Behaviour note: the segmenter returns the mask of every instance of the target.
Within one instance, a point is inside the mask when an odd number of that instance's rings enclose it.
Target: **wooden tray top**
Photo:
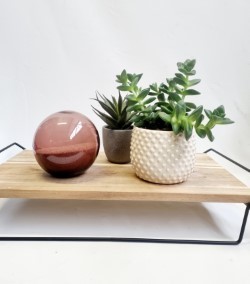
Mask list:
[[[186,182],[174,185],[162,185],[146,182],[137,178],[132,168],[131,164],[120,165],[109,163],[101,152],[93,165],[82,175],[76,177],[64,179],[55,178],[44,172],[39,166],[30,150],[25,150],[0,166],[0,198],[18,198],[41,199],[66,199],[99,200],[119,200],[152,201],[169,201],[192,202],[229,202],[250,203],[250,189],[217,163],[211,158],[205,154],[198,154],[195,171]]]

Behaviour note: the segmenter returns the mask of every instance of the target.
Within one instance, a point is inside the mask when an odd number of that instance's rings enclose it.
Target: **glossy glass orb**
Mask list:
[[[68,177],[81,174],[93,164],[98,154],[100,145],[98,131],[92,122],[85,116],[77,112],[69,111],[62,111],[53,114],[46,118],[38,127],[34,137],[33,146],[35,157],[38,163],[45,171],[54,176],[61,177]]]

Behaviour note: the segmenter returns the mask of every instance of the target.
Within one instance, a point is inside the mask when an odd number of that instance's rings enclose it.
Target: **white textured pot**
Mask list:
[[[134,127],[132,132],[131,149],[131,162],[135,170],[136,175],[142,179],[155,183],[166,184],[174,184],[186,181],[194,169],[196,152],[195,141],[194,134],[187,142],[184,135],[176,135],[171,131],[165,131],[151,130]]]

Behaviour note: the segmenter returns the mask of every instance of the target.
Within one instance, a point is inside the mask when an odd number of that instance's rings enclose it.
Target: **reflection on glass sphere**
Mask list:
[[[68,177],[78,175],[82,173],[92,165],[98,155],[100,142],[98,132],[93,123],[85,116],[77,112],[69,111],[62,111],[53,114],[46,118],[38,127],[34,137],[33,146],[35,157],[39,165],[47,172],[54,176],[61,177]]]

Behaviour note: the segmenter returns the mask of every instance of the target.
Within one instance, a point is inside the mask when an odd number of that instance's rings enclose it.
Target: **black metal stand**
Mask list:
[[[183,244],[191,244],[214,245],[237,245],[241,243],[243,238],[250,208],[250,202],[246,206],[240,231],[238,239],[234,241],[226,240],[219,241],[213,240],[204,240],[174,239],[170,239],[140,238],[134,238],[112,237],[59,237],[51,236],[47,237],[31,236],[28,237],[24,236],[20,236],[14,237],[8,236],[6,237],[0,236],[0,241],[53,241],[76,242],[81,242],[85,241],[92,242],[122,242],[145,243],[160,243]],[[231,159],[217,151],[211,148],[204,152],[207,153],[211,151],[216,153],[245,170],[249,172],[250,170],[244,166]],[[15,142],[0,150],[0,153],[15,145],[22,149],[26,149],[19,144]]]
[[[207,150],[203,153],[207,153],[212,151],[213,152],[214,152],[222,157],[227,160],[236,165],[244,170],[248,172],[250,172],[250,169],[242,165],[230,158],[216,150],[212,148],[211,148]]]
[[[25,147],[24,147],[18,143],[15,142],[11,144],[1,149],[0,148],[0,153],[8,149],[13,146],[16,146],[24,150],[25,150]]]

